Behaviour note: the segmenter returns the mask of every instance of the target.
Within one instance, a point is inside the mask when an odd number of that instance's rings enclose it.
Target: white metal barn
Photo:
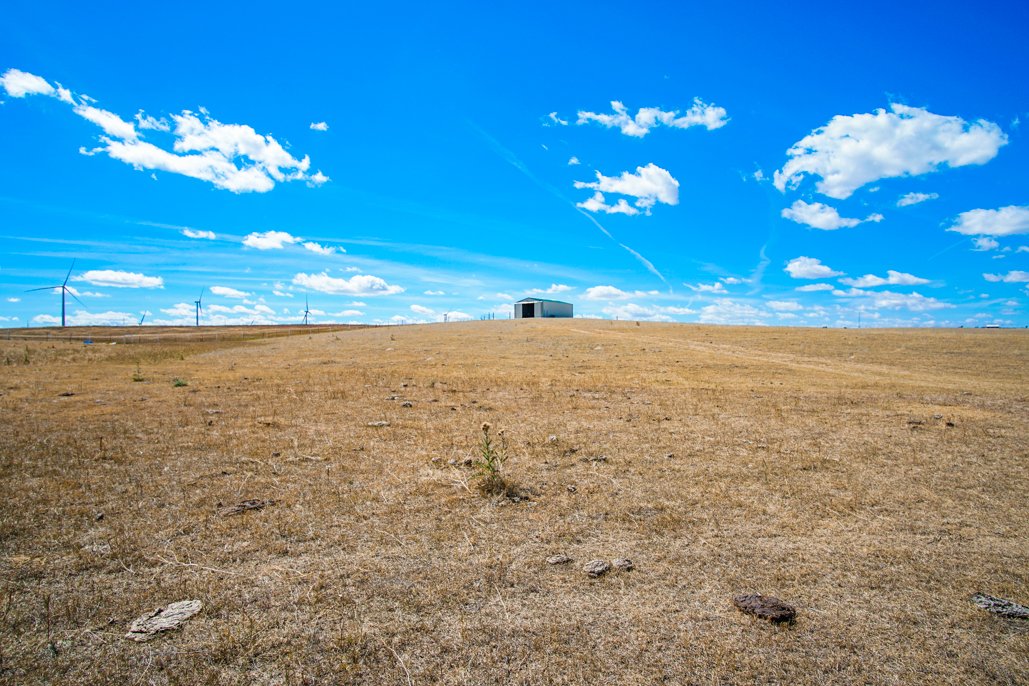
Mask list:
[[[573,318],[573,304],[554,300],[531,298],[526,298],[514,304],[514,318]]]

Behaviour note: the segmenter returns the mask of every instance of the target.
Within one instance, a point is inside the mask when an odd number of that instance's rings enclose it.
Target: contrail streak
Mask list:
[[[672,291],[671,285],[659,270],[647,259],[638,252],[617,240],[595,217],[580,208],[573,202],[567,198],[554,186],[540,179],[527,168],[515,154],[506,148],[490,135],[471,121],[467,121],[468,125],[485,140],[494,151],[503,159],[522,173],[539,187],[566,203],[593,223],[606,237],[628,252],[652,274],[661,280]]]

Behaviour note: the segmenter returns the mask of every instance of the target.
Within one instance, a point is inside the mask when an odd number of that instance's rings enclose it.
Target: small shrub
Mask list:
[[[183,387],[188,386],[188,382],[180,378],[174,378],[172,382],[173,387]]]
[[[132,382],[141,382],[146,381],[141,371],[140,365],[138,363],[132,377]]]
[[[491,425],[485,421],[481,426],[481,435],[478,449],[480,457],[473,463],[479,472],[478,488],[483,495],[512,497],[519,495],[516,486],[506,478],[502,471],[506,456],[507,445],[504,430],[499,431],[495,440],[491,435]]]

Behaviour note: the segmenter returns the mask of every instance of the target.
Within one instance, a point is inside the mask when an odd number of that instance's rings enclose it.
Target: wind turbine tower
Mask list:
[[[75,296],[67,286],[70,276],[75,264],[75,259],[72,264],[62,284],[26,290],[26,292],[33,292],[47,290],[51,290],[57,288],[61,289],[62,300],[61,317],[61,326],[66,327],[66,295],[70,294],[73,298],[85,307],[85,304]]]
[[[199,321],[202,310],[202,299],[203,293],[205,289],[202,289],[199,298],[195,301],[196,315],[196,326],[198,327],[200,326]]]
[[[303,321],[303,325],[308,325],[308,316],[310,312],[309,307],[308,298],[305,294],[305,308]]]

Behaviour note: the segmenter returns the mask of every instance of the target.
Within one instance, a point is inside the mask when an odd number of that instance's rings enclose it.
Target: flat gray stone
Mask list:
[[[202,603],[198,600],[186,600],[173,603],[143,615],[132,622],[125,637],[138,642],[150,640],[160,633],[177,629],[186,621],[202,610]]]

